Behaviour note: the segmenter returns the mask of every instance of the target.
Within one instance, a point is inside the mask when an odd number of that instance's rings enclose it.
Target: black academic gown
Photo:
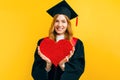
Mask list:
[[[62,71],[59,66],[55,67],[53,64],[51,69],[48,73],[45,69],[46,65],[46,62],[43,60],[41,58],[38,54],[38,51],[36,47],[36,49],[34,57],[34,61],[32,69],[32,76],[34,79],[35,80],[79,80],[80,77],[84,71],[85,64],[84,53],[84,47],[82,41],[78,39],[75,46],[75,50],[74,54],[69,60],[69,62],[65,63],[65,71]],[[41,42],[43,39],[40,39],[38,42],[37,46],[39,46]]]

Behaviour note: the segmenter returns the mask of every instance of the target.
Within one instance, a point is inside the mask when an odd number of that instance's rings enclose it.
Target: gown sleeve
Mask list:
[[[65,63],[65,70],[61,77],[61,80],[79,80],[80,77],[84,71],[85,64],[84,53],[84,47],[82,41],[78,39],[76,43],[75,48],[74,54],[69,60],[69,62]]]
[[[47,75],[48,77],[47,73],[46,69],[45,71],[46,63],[42,58],[41,60],[41,58],[38,54],[38,49],[37,48],[40,44],[40,43],[43,39],[39,40],[38,42],[34,56],[34,62],[32,68],[32,73],[31,73],[33,78],[35,79],[33,80],[48,80],[47,77],[48,79]]]

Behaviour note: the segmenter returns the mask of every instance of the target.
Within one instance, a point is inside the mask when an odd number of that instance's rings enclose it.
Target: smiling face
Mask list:
[[[56,40],[56,35],[65,35],[65,39],[69,39],[68,40],[72,39],[73,34],[72,31],[70,19],[65,15],[61,14],[56,14],[53,18],[53,20],[51,24],[51,26],[49,30],[49,38],[55,40]]]
[[[54,25],[54,29],[58,36],[59,35],[63,35],[65,32],[67,28],[68,24],[68,23],[64,15],[60,14],[56,19]]]

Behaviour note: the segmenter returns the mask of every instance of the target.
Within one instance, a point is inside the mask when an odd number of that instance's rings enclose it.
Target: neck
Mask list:
[[[56,35],[56,42],[65,38],[65,37],[64,33],[63,35]]]

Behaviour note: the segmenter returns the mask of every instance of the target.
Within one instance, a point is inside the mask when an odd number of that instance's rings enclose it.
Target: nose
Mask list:
[[[62,25],[61,21],[60,23],[59,21],[58,26],[61,27]]]

